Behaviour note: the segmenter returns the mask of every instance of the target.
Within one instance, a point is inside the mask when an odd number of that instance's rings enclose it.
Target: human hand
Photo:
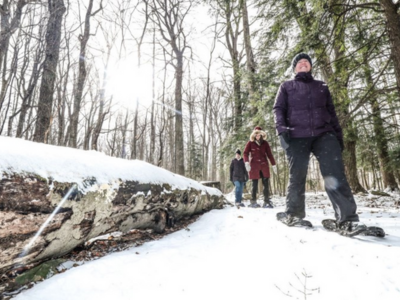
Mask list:
[[[247,162],[245,163],[245,167],[248,173],[249,172],[250,172],[251,169],[250,164],[251,163]]]
[[[288,132],[286,131],[283,132],[279,134],[280,143],[283,149],[285,150],[289,148],[290,138],[290,136]]]
[[[291,139],[289,133],[290,132],[285,131],[280,134],[286,143],[289,144]]]

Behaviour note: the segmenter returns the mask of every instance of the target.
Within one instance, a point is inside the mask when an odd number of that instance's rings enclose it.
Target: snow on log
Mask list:
[[[22,265],[64,255],[79,245],[97,236],[117,231],[126,232],[132,229],[151,229],[157,232],[163,232],[166,226],[172,226],[176,220],[213,209],[222,207],[224,198],[219,190],[202,185],[195,181],[154,166],[142,161],[113,158],[94,151],[85,151],[30,142],[14,138],[0,137],[0,220],[0,274]]]

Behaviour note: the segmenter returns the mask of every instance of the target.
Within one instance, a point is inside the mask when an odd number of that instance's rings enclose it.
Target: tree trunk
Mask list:
[[[133,126],[133,134],[131,146],[131,159],[137,159],[137,153],[138,145],[137,147],[138,133],[138,119],[139,101],[140,100],[136,99],[136,103],[134,119]]]
[[[399,11],[400,3],[398,0],[396,4],[391,0],[380,0],[380,3],[383,8],[386,19],[388,34],[391,46],[391,54],[396,77],[398,90],[400,95],[400,16]]]
[[[64,14],[66,10],[63,0],[49,0],[48,8],[50,13],[46,31],[46,54],[43,66],[43,70],[37,114],[37,119],[34,136],[34,141],[46,143],[51,124],[51,120],[54,92],[54,86],[56,78],[56,71],[59,57],[61,34],[61,27]]]
[[[17,0],[14,16],[13,15],[11,19],[11,10],[10,5],[11,5],[9,0],[3,0],[3,4],[0,7],[0,14],[1,18],[0,23],[0,72],[4,66],[5,68],[6,62],[5,58],[8,51],[9,41],[11,36],[16,30],[19,26],[21,21],[23,7],[27,4],[26,0]],[[0,104],[0,110],[1,108],[1,102]]]
[[[155,118],[155,99],[156,91],[155,84],[156,78],[155,64],[156,54],[156,50],[155,27],[153,30],[153,39],[152,44],[153,48],[152,55],[152,102],[151,106],[150,131],[150,154],[149,161],[152,165],[153,164],[155,163],[154,159],[155,155],[155,148],[156,132],[155,127],[156,129]]]
[[[122,181],[117,179],[106,182],[97,182],[98,178],[91,177],[89,180],[77,179],[81,182],[57,182],[31,173],[27,174],[18,173],[8,174],[4,172],[0,181],[0,274],[4,274],[20,266],[42,261],[61,256],[71,251],[76,247],[95,237],[105,234],[120,231],[125,233],[133,229],[148,229],[159,233],[164,232],[167,226],[171,227],[181,219],[213,209],[222,208],[224,199],[223,195],[200,185],[187,189],[171,188],[171,183],[166,179],[163,183],[154,184],[144,181],[140,183],[133,180]],[[139,163],[131,162],[133,168],[144,167]],[[4,290],[3,279],[0,283],[0,291]],[[85,193],[77,185],[88,188]],[[76,160],[64,162],[73,165]],[[5,163],[0,156],[0,166]],[[31,156],[27,148],[26,155]],[[154,166],[154,172],[160,172]],[[37,157],[31,157],[36,161]]]
[[[36,88],[39,77],[39,71],[40,73],[39,66],[40,58],[42,57],[41,50],[38,50],[35,54],[34,58],[34,62],[32,68],[31,76],[29,80],[28,88],[24,92],[21,105],[21,110],[17,127],[16,137],[22,137],[27,115],[29,109],[31,109],[31,105],[35,88]]]
[[[185,168],[184,161],[185,163],[184,146],[183,121],[182,102],[182,92],[183,70],[183,53],[178,52],[180,53],[176,53],[177,63],[175,74],[176,83],[175,88],[175,155],[176,173],[183,175],[185,174]]]
[[[86,68],[86,48],[90,35],[90,19],[92,11],[93,5],[93,0],[89,0],[88,7],[86,13],[84,25],[84,34],[79,36],[80,42],[79,65],[78,79],[77,80],[75,89],[73,111],[70,122],[70,134],[69,145],[74,148],[77,148],[77,140],[78,130],[79,116],[81,108],[82,97],[84,85],[86,80],[87,73]]]
[[[109,46],[107,55],[105,68],[103,74],[103,78],[102,87],[101,87],[97,97],[98,97],[99,109],[98,116],[95,127],[94,127],[92,136],[91,147],[92,150],[98,150],[98,141],[101,131],[102,126],[106,116],[109,112],[105,110],[105,93],[107,77],[108,77],[107,72],[112,46]]]
[[[225,34],[226,45],[230,54],[232,64],[233,78],[233,91],[234,113],[234,122],[233,126],[236,133],[238,133],[243,124],[242,120],[243,106],[241,92],[240,58],[238,47],[239,25],[240,17],[234,18],[232,3],[229,1],[225,1],[223,5],[224,12],[225,18],[226,23]],[[236,25],[236,28],[233,28],[233,25]]]
[[[251,107],[251,115],[254,116],[258,113],[257,102],[259,100],[258,89],[256,83],[256,64],[251,43],[250,26],[248,15],[247,0],[240,0],[242,3],[243,27],[244,40],[246,55],[246,59],[248,82],[249,103]],[[254,126],[258,124],[253,124]]]
[[[391,169],[390,164],[390,160],[388,148],[388,143],[381,114],[380,106],[375,96],[377,94],[374,85],[371,72],[371,68],[367,62],[364,66],[364,68],[367,86],[371,88],[372,95],[369,100],[372,110],[373,125],[375,141],[376,141],[378,157],[384,186],[384,189],[388,189],[391,191],[398,190],[398,186],[396,182],[395,177]]]

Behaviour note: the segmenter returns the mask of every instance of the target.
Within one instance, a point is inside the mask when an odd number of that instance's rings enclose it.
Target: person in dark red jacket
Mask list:
[[[268,158],[275,170],[276,164],[269,145],[266,139],[266,132],[262,131],[261,127],[257,126],[252,133],[248,142],[245,147],[243,154],[243,156],[246,168],[249,173],[249,177],[252,181],[252,195],[251,204],[248,206],[255,208],[260,207],[257,203],[256,199],[258,186],[258,181],[261,177],[263,185],[264,203],[263,208],[274,208],[269,198],[269,185],[268,183],[270,175]]]
[[[248,180],[248,176],[243,159],[241,156],[241,152],[240,149],[237,149],[235,154],[235,158],[231,161],[230,168],[230,180],[235,186],[235,205],[239,206],[244,207],[244,204],[240,201],[242,201],[243,190],[245,182],[249,181]]]
[[[342,130],[337,117],[329,89],[326,83],[314,79],[311,73],[312,63],[310,56],[304,53],[299,53],[293,60],[292,65],[296,75],[294,79],[282,83],[277,94],[273,109],[275,117],[276,128],[282,147],[285,149],[289,165],[289,182],[286,203],[286,225],[296,224],[305,217],[305,185],[310,155],[312,152],[319,162],[321,173],[324,179],[326,191],[335,211],[336,222],[341,229],[349,231],[365,230],[365,225],[358,223],[359,218],[356,212],[357,207],[345,174],[342,158],[343,142]]]

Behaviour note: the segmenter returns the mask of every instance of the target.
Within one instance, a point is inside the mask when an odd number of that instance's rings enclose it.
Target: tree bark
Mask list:
[[[243,30],[244,40],[246,55],[246,64],[247,68],[248,84],[249,102],[251,109],[251,115],[254,116],[258,113],[257,102],[259,100],[258,90],[256,82],[256,63],[254,58],[253,49],[251,44],[250,25],[248,14],[247,0],[240,0],[242,9],[243,21]],[[258,124],[253,124],[251,125],[255,126]]]
[[[49,14],[49,19],[46,31],[46,53],[45,60],[43,64],[43,70],[38,107],[36,124],[34,136],[34,141],[46,143],[48,139],[48,135],[51,124],[51,118],[54,95],[54,86],[56,78],[56,71],[59,57],[61,34],[61,27],[64,14],[66,10],[63,0],[49,0],[48,4]]]
[[[183,127],[182,96],[182,92],[183,70],[183,51],[181,54],[180,50],[176,55],[177,63],[175,74],[176,83],[175,84],[175,156],[176,172],[181,175],[185,175],[185,169],[184,140]]]
[[[173,64],[175,69],[175,141],[174,164],[175,172],[181,175],[185,175],[185,165],[183,125],[182,96],[183,68],[183,62],[185,49],[188,48],[186,34],[184,31],[183,22],[191,8],[193,1],[171,0],[154,0],[152,6],[154,16],[154,20],[158,27],[163,38],[172,48],[173,58],[177,61]],[[183,5],[187,2],[187,6]]]
[[[366,192],[365,188],[360,183],[357,172],[356,146],[357,138],[357,131],[349,115],[349,108],[350,102],[348,92],[348,86],[349,74],[347,71],[347,66],[349,62],[348,58],[346,56],[345,36],[346,18],[342,14],[342,0],[333,0],[331,4],[335,4],[336,9],[332,9],[333,21],[336,25],[333,30],[333,41],[332,41],[335,58],[333,63],[335,71],[329,82],[334,84],[331,85],[333,98],[335,99],[337,112],[340,124],[343,130],[345,148],[344,163],[346,167],[346,173],[348,180],[353,192]]]
[[[81,108],[82,97],[84,85],[86,80],[87,73],[86,66],[86,47],[89,40],[90,34],[90,21],[93,5],[93,0],[89,0],[88,7],[86,13],[84,25],[84,30],[83,35],[79,35],[80,43],[79,63],[78,76],[75,89],[73,111],[70,122],[70,132],[69,146],[77,149],[77,140],[78,130],[79,116]]]
[[[0,14],[1,18],[0,23],[0,72],[7,62],[4,59],[6,54],[8,50],[9,42],[10,38],[15,31],[20,25],[22,15],[22,11],[27,2],[26,0],[17,0],[16,7],[14,15],[12,17],[10,11],[11,11],[10,2],[9,0],[3,0],[3,4],[0,7]],[[1,109],[1,102],[0,107]]]
[[[373,126],[374,134],[374,138],[376,142],[379,163],[383,181],[384,189],[389,189],[390,191],[394,191],[399,189],[393,170],[391,166],[388,143],[387,134],[386,135],[384,124],[381,113],[381,108],[377,99],[376,98],[377,92],[372,76],[372,69],[368,62],[369,61],[365,58],[366,63],[364,64],[365,80],[366,78],[367,87],[370,87],[370,93],[371,95],[369,100],[372,110]]]
[[[397,82],[397,88],[400,95],[400,12],[399,14],[400,3],[398,0],[396,4],[393,0],[380,0],[379,2],[383,8],[386,19],[388,34],[391,46],[391,54],[393,62],[394,69]]]
[[[97,184],[95,177],[84,181],[86,187],[92,186],[90,192],[82,193],[77,187],[76,183],[55,182],[48,178],[42,178],[33,174],[3,174],[0,183],[0,249],[1,253],[0,262],[0,273],[3,274],[16,268],[21,264],[26,265],[51,258],[58,257],[70,252],[76,247],[97,236],[118,231],[127,232],[132,229],[148,229],[157,232],[163,232],[167,226],[173,227],[174,223],[188,216],[201,213],[216,208],[222,208],[224,198],[222,193],[210,194],[208,188],[200,189],[189,188],[185,190],[173,188],[167,183],[159,184],[131,181],[119,181],[106,184]],[[3,284],[0,283],[0,292]]]
[[[243,106],[241,92],[241,84],[240,63],[241,57],[238,50],[239,26],[240,18],[240,14],[237,16],[234,15],[234,9],[235,9],[232,5],[231,1],[225,1],[221,6],[224,12],[225,19],[226,23],[225,34],[226,45],[230,54],[232,64],[233,78],[234,121],[233,127],[235,133],[239,132],[242,126],[243,122],[242,116],[243,110]],[[238,9],[240,10],[240,5]],[[235,25],[235,28],[232,26]]]

